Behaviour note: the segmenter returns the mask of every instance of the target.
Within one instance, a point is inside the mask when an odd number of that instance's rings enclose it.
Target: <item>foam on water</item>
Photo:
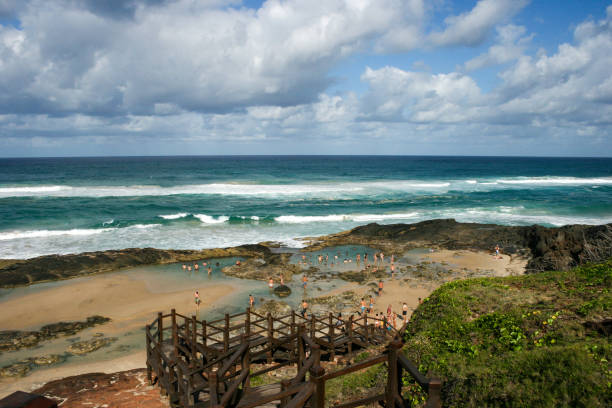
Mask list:
[[[308,183],[296,184],[218,183],[191,185],[181,185],[166,187],[151,185],[113,186],[66,186],[62,185],[17,187],[0,187],[0,197],[50,196],[55,197],[120,197],[143,196],[188,195],[272,196],[328,196],[332,194],[342,197],[361,196],[365,194],[378,193],[387,191],[414,192],[474,191],[490,188],[503,189],[554,186],[612,185],[612,177],[583,178],[575,177],[515,177],[517,178],[436,180],[421,181],[417,180],[395,180],[312,184]],[[166,215],[161,217],[175,216],[179,214]]]
[[[223,216],[215,217],[204,214],[194,214],[193,216],[198,219],[204,224],[220,224],[228,221],[230,217],[226,216]]]
[[[186,213],[176,213],[178,214],[163,215],[159,215],[159,217],[160,217],[167,220],[172,220],[186,217],[190,214]]]

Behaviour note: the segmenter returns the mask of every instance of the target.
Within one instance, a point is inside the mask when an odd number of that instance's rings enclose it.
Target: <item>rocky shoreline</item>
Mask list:
[[[8,351],[15,351],[25,348],[36,348],[40,343],[60,337],[71,336],[85,329],[106,323],[111,319],[98,315],[89,317],[85,321],[67,322],[60,322],[46,325],[37,331],[26,331],[10,330],[0,331],[0,353]],[[96,333],[91,340],[73,341],[63,354],[53,354],[31,357],[0,367],[0,378],[13,377],[24,377],[37,367],[53,365],[64,361],[71,355],[81,355],[89,353],[111,344],[118,339],[104,337],[102,333]]]
[[[103,324],[111,320],[106,317],[96,315],[88,317],[85,321],[67,322],[59,322],[43,326],[39,331],[24,331],[10,330],[0,331],[0,354],[4,351],[13,351],[37,346],[41,342],[53,339],[62,336],[71,336],[87,328]]]
[[[492,224],[460,223],[452,219],[439,219],[412,224],[381,225],[373,223],[335,234],[309,239],[309,246],[304,250],[314,250],[337,245],[354,244],[366,245],[383,250],[388,253],[401,253],[407,250],[420,247],[431,247],[443,249],[474,249],[490,251],[498,244],[506,254],[523,256],[528,259],[527,272],[534,272],[546,270],[563,270],[587,262],[597,262],[612,256],[612,224],[592,226],[584,225],[572,225],[556,228],[537,226],[504,226]],[[64,255],[50,255],[24,260],[3,260],[0,264],[0,288],[7,288],[119,270],[123,268],[146,265],[196,261],[202,259],[238,256],[247,258],[242,268],[229,267],[224,269],[224,273],[241,278],[265,280],[282,272],[288,280],[296,273],[301,273],[301,269],[288,263],[289,254],[275,253],[270,249],[276,246],[274,242],[233,247],[199,250],[169,250],[149,248],[133,248]]]
[[[440,219],[411,224],[399,224],[381,225],[373,223],[335,234],[310,239],[309,251],[337,245],[356,244],[366,245],[381,249],[388,253],[402,253],[408,250],[421,247],[430,247],[449,250],[470,249],[493,251],[494,246],[499,245],[505,254],[523,256],[529,260],[525,272],[535,272],[547,270],[567,270],[571,267],[589,262],[598,262],[612,257],[612,224],[591,226],[587,225],[570,225],[557,228],[550,228],[537,225],[527,226],[504,226],[492,224],[460,223],[452,219]]]

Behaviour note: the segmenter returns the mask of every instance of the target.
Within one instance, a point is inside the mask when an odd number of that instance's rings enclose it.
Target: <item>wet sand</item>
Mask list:
[[[81,336],[93,332],[102,332],[107,336],[116,336],[131,330],[140,330],[148,323],[154,319],[158,310],[166,313],[174,307],[178,313],[190,315],[197,313],[192,290],[180,290],[163,293],[155,293],[149,290],[145,281],[137,280],[121,274],[108,274],[79,279],[73,283],[44,289],[0,302],[0,330],[19,330],[38,329],[43,325],[60,321],[81,321],[95,314],[111,317],[112,321],[77,334]],[[75,375],[93,372],[101,372],[110,373],[119,371],[145,367],[146,356],[142,346],[140,350],[120,357],[94,361],[90,359],[76,359],[69,364],[38,368],[23,378],[0,380],[0,398],[18,390],[30,391],[49,381]],[[206,313],[214,302],[218,302],[223,297],[232,293],[236,289],[230,284],[212,284],[200,291],[204,303],[200,307],[200,314]],[[40,351],[32,348],[31,355],[39,355]],[[103,351],[105,356],[110,351]],[[144,334],[142,340],[144,345]]]
[[[0,325],[1,329],[25,330],[39,327],[45,324],[61,321],[83,320],[87,317],[98,314],[111,318],[114,325],[143,322],[154,319],[157,311],[167,312],[174,307],[178,312],[189,316],[196,313],[193,291],[189,290],[181,290],[165,293],[154,293],[148,289],[144,281],[136,280],[124,275],[111,274],[113,275],[99,275],[84,279],[73,284],[45,289],[26,295],[0,302]],[[211,304],[234,290],[233,286],[225,284],[210,284],[202,293],[203,303],[200,308],[202,312]]]
[[[447,268],[455,270],[459,269],[484,274],[488,276],[505,276],[523,274],[527,260],[519,258],[513,258],[507,255],[503,255],[498,259],[486,252],[461,250],[462,251],[442,250],[436,251],[419,255],[419,261],[445,263]],[[424,299],[436,289],[442,285],[445,281],[419,280],[412,280],[408,281],[399,274],[395,279],[389,278],[383,280],[383,292],[381,296],[374,295],[374,313],[382,313],[386,314],[387,308],[390,304],[393,311],[401,316],[403,303],[406,302],[408,309],[408,319],[418,306],[419,298]],[[367,305],[373,288],[363,285],[356,285],[351,287],[360,297],[364,297]],[[398,327],[403,323],[401,319],[397,319]],[[359,305],[355,305],[357,311]]]

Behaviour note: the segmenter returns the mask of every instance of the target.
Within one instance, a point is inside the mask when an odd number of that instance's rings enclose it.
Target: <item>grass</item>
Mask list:
[[[567,272],[547,272],[516,277],[468,279],[445,284],[433,293],[414,313],[405,335],[406,345],[403,351],[424,373],[443,379],[443,404],[448,407],[481,406],[504,407],[548,407],[552,406],[597,407],[612,406],[612,349],[609,338],[596,328],[597,324],[612,317],[612,259],[602,264],[582,266]],[[415,402],[422,402],[424,397],[410,379],[406,379],[405,384]]]

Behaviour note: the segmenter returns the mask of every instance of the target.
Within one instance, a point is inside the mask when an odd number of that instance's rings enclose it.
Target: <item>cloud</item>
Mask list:
[[[498,24],[508,20],[528,4],[528,0],[480,0],[471,11],[455,16],[450,16],[445,19],[446,28],[440,32],[434,32],[429,35],[429,41],[436,46],[449,46],[458,45],[475,46],[481,44],[488,36],[491,30]]]
[[[415,122],[438,122],[442,123],[459,122],[469,119],[471,114],[470,107],[479,105],[482,98],[481,92],[474,80],[468,76],[459,73],[439,74],[405,71],[392,67],[386,67],[376,70],[367,68],[361,79],[369,84],[369,91],[363,98],[361,111],[362,119],[387,121],[385,120]]]
[[[507,63],[515,60],[522,56],[526,49],[528,44],[532,40],[533,35],[526,36],[526,27],[509,24],[504,26],[497,27],[497,40],[496,44],[490,47],[487,52],[469,60],[464,65],[465,71],[471,71],[485,67]]]
[[[563,154],[569,146],[601,153],[612,144],[612,74],[612,7],[608,7],[606,17],[577,24],[572,42],[560,44],[556,52],[529,54],[532,36],[525,28],[507,21],[524,3],[479,1],[471,11],[446,19],[446,28],[430,35],[425,30],[432,11],[421,0],[343,1],[314,2],[269,0],[255,11],[235,2],[182,0],[121,2],[118,10],[97,10],[94,3],[66,0],[32,0],[19,9],[20,28],[0,25],[0,151],[14,145],[27,152],[36,146],[41,148],[92,149],[88,144],[114,147],[125,154],[138,154],[149,145],[159,146],[157,152],[176,152],[210,153],[209,144],[245,145],[243,153],[268,153],[271,146],[286,146],[286,153],[323,153],[320,146],[335,145],[334,152],[423,154],[435,145],[435,153],[491,154],[492,145],[500,146],[499,154],[518,154],[522,142],[541,152]],[[494,33],[494,42],[483,53],[459,62],[455,71],[444,72],[423,53],[403,65],[360,68],[363,91],[333,89],[332,66],[351,57],[441,46],[473,44]],[[478,69],[498,65],[498,83],[491,90],[480,88]]]
[[[0,65],[0,85],[8,91],[0,99],[0,110],[5,112],[59,115],[84,114],[105,116],[154,113],[161,107],[173,106],[181,110],[199,112],[225,112],[260,105],[292,106],[314,101],[334,80],[327,74],[336,62],[359,51],[369,49],[392,28],[409,24],[395,11],[406,8],[400,0],[328,1],[314,3],[302,0],[268,0],[257,10],[227,6],[235,3],[218,1],[199,2],[194,0],[87,2],[63,0],[50,1],[32,0],[20,15],[22,31],[3,26],[0,30],[0,54],[6,62]]]

